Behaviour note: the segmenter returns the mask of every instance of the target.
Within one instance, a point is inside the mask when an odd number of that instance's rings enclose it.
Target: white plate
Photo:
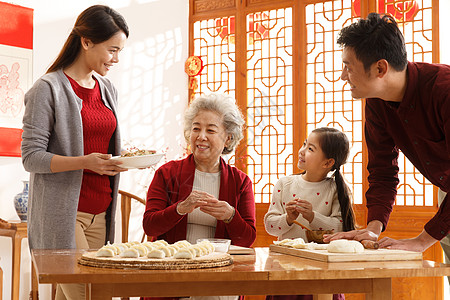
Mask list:
[[[123,162],[124,163],[120,165],[120,167],[129,169],[140,168],[145,168],[149,167],[158,163],[164,155],[165,154],[148,154],[150,155],[135,156],[129,157],[125,157],[115,156],[110,159],[115,160]]]

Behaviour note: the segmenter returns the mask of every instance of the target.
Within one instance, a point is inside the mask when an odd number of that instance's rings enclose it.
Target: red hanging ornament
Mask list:
[[[203,67],[203,62],[199,56],[189,56],[185,63],[185,72],[186,72],[188,76],[193,77],[191,76],[196,76],[200,74],[204,66]]]

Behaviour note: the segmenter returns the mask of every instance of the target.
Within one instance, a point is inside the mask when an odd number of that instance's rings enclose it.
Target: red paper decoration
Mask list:
[[[385,5],[385,1],[379,0],[378,3],[378,12],[381,14],[386,13],[391,15],[399,22],[408,22],[413,20],[419,10],[419,6],[417,2],[413,0],[401,1],[403,0],[393,3],[389,3]],[[360,0],[353,0],[352,11],[352,17],[361,17],[361,7]]]
[[[267,38],[269,33],[269,29],[268,22],[269,16],[265,13],[255,13],[250,16],[248,27],[249,35],[249,44],[255,40],[261,40]],[[235,16],[231,16],[227,18],[216,19],[216,30],[220,37],[223,39],[227,38],[231,43],[234,43],[235,25]]]

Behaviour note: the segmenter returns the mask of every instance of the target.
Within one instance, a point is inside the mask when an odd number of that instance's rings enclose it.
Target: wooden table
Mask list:
[[[2,300],[3,290],[3,272],[1,268],[0,269],[0,300]]]
[[[27,237],[27,223],[18,221],[10,221],[8,222],[0,219],[0,236],[12,237],[12,260],[11,297],[12,300],[19,300],[20,282],[20,274],[21,252],[21,247],[22,239]]]
[[[162,296],[230,295],[300,294],[367,293],[366,299],[379,300],[391,300],[391,277],[437,277],[450,275],[450,265],[421,260],[411,261],[328,263],[272,252],[267,248],[256,248],[255,255],[234,255],[234,265],[218,268],[186,270],[156,270],[114,269],[98,268],[79,265],[77,260],[83,252],[79,250],[32,250],[32,258],[39,283],[87,283],[88,299],[111,299],[111,297]]]

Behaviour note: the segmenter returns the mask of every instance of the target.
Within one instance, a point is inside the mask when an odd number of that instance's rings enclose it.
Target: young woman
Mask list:
[[[120,167],[120,163],[109,160],[112,155],[119,155],[121,150],[119,130],[117,122],[117,91],[109,80],[104,77],[113,65],[119,62],[118,55],[123,48],[129,34],[128,26],[121,15],[109,7],[101,5],[95,5],[87,9],[80,14],[58,57],[45,75],[38,79],[25,96],[25,111],[23,122],[22,161],[26,170],[30,172],[30,198],[28,210],[28,236],[30,249],[94,248],[98,248],[114,238],[114,215],[116,204],[119,177],[117,173],[127,170]],[[84,299],[84,285],[58,285],[57,299]]]
[[[345,134],[338,130],[331,128],[324,127],[313,130],[299,151],[298,168],[304,171],[300,174],[283,177],[275,185],[270,206],[264,218],[265,228],[268,233],[275,236],[280,240],[287,238],[302,238],[307,241],[305,230],[292,222],[296,220],[314,230],[322,230],[333,229],[337,231],[347,231],[355,229],[354,215],[350,197],[351,193],[344,180],[339,168],[346,162],[349,152],[349,142]],[[312,299],[312,295],[297,295],[293,296],[267,296],[268,299],[299,300]],[[333,299],[344,299],[343,295],[338,294],[333,296]],[[332,177],[328,176],[333,171]]]

